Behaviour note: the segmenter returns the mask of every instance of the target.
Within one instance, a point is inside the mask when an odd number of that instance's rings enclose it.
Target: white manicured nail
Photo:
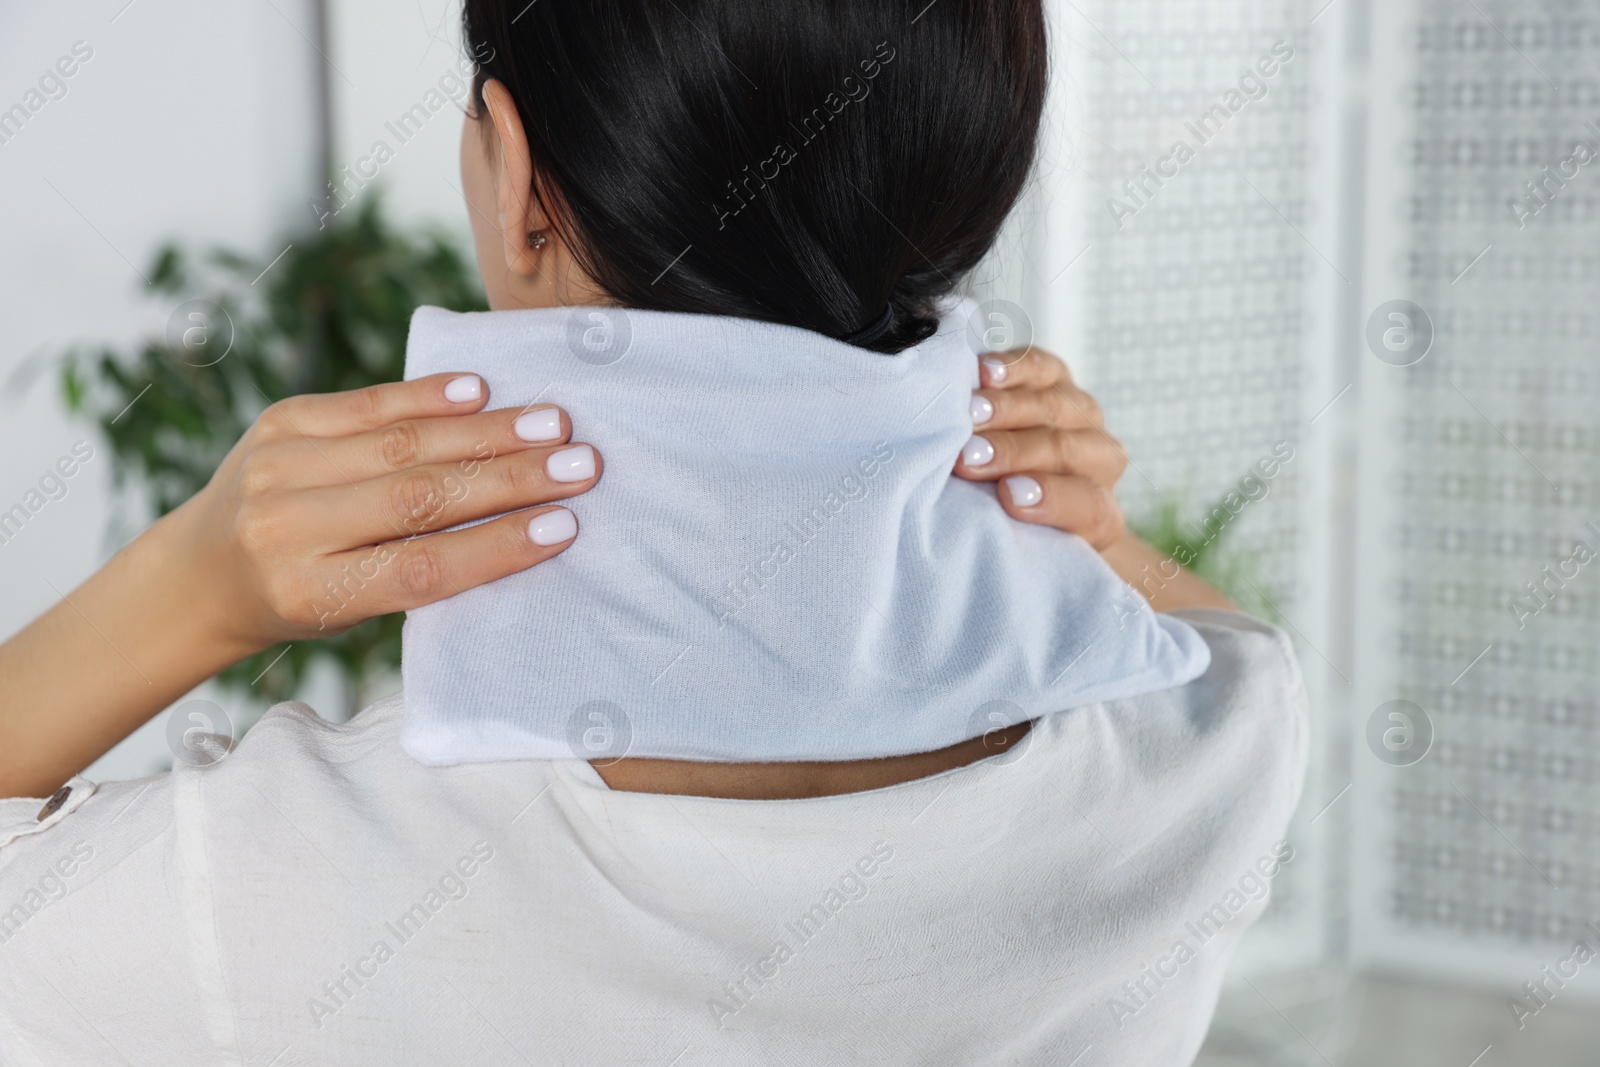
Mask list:
[[[514,423],[514,432],[522,441],[537,442],[557,440],[561,435],[561,424],[559,408],[547,408],[528,412],[519,416]]]
[[[547,460],[547,471],[550,478],[557,482],[567,483],[584,481],[594,476],[596,467],[593,449],[587,445],[579,445],[551,454]]]
[[[1007,376],[1008,368],[1004,361],[991,357],[986,357],[981,360],[983,365],[989,372],[989,377],[991,384],[997,384],[1003,382]]]
[[[962,460],[967,467],[981,467],[994,460],[995,452],[993,445],[982,436],[974,435],[969,440],[962,450]]]
[[[1042,486],[1033,478],[1026,475],[1015,475],[1004,479],[1009,495],[1014,506],[1023,507],[1031,507],[1037,505],[1042,499]]]
[[[974,394],[969,403],[969,413],[974,426],[982,426],[993,418],[994,408],[991,401],[979,394]]]
[[[528,523],[528,537],[537,546],[551,546],[571,540],[577,534],[577,526],[574,514],[564,507],[537,515]]]
[[[483,384],[480,378],[475,375],[468,375],[453,379],[445,386],[445,396],[448,401],[455,403],[464,403],[478,400],[482,395]]]

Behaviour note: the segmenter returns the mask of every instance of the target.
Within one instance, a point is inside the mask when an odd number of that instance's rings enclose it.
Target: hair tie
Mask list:
[[[866,347],[878,341],[888,334],[893,327],[895,315],[893,303],[890,302],[876,321],[869,326],[843,338],[844,342],[861,347]]]

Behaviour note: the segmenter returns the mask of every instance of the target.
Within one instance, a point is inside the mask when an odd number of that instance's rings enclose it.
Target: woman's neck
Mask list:
[[[829,762],[715,763],[638,758],[590,762],[601,779],[612,790],[744,800],[771,800],[813,798],[874,790],[929,776],[1010,752],[1030,730],[1032,722],[1023,722],[934,751],[878,759]]]

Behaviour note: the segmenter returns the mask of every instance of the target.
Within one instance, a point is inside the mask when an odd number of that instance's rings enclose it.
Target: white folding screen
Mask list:
[[[1415,0],[1375,10],[1366,306],[1410,300],[1414,347],[1364,364],[1362,582],[1360,663],[1364,706],[1402,698],[1422,708],[1433,731],[1432,751],[1409,766],[1357,761],[1354,909],[1357,959],[1457,979],[1469,977],[1517,988],[1570,954],[1575,939],[1600,948],[1600,727],[1600,568],[1585,561],[1600,545],[1600,387],[1600,312],[1600,164],[1600,13],[1590,4],[1487,0],[1465,3]],[[1600,986],[1587,967],[1564,997]]]
[[[1327,571],[1333,451],[1325,432],[1336,420],[1318,417],[1339,392],[1330,339],[1332,288],[1351,285],[1333,265],[1331,186],[1311,164],[1322,146],[1325,104],[1312,98],[1313,72],[1325,66],[1322,28],[1301,1],[1196,3],[1055,0],[1051,5],[1055,83],[1039,184],[1016,229],[1032,263],[1021,301],[1043,342],[1061,353],[1101,401],[1131,460],[1120,494],[1135,521],[1176,506],[1191,537],[1212,534],[1241,599],[1295,635],[1315,705],[1317,739],[1306,803],[1330,796],[1326,736],[1333,700],[1348,700],[1346,653],[1331,634]],[[1331,854],[1326,832],[1334,819],[1311,820],[1315,806],[1298,819],[1291,837],[1297,856],[1274,882],[1275,903],[1243,952],[1244,969],[1311,963],[1325,953]]]

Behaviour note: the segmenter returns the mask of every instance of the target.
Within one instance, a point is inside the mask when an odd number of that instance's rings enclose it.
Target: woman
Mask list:
[[[0,866],[0,1042],[10,1062],[1183,1063],[1199,1048],[1231,950],[1293,848],[1281,839],[1304,769],[1304,695],[1287,641],[1124,532],[1110,492],[1124,462],[1091,400],[1046,353],[962,354],[971,308],[948,297],[991,245],[1032,164],[1046,59],[1039,3],[606,3],[466,3],[467,41],[484,62],[462,139],[462,179],[491,314],[418,313],[403,384],[282,402],[265,412],[198,497],[152,527],[60,605],[1,648]],[[73,773],[227,662],[406,609],[405,692],[334,728],[299,704],[274,708],[234,750],[203,736],[169,776],[96,786]],[[614,460],[603,480],[598,446],[573,438],[575,419]]]

